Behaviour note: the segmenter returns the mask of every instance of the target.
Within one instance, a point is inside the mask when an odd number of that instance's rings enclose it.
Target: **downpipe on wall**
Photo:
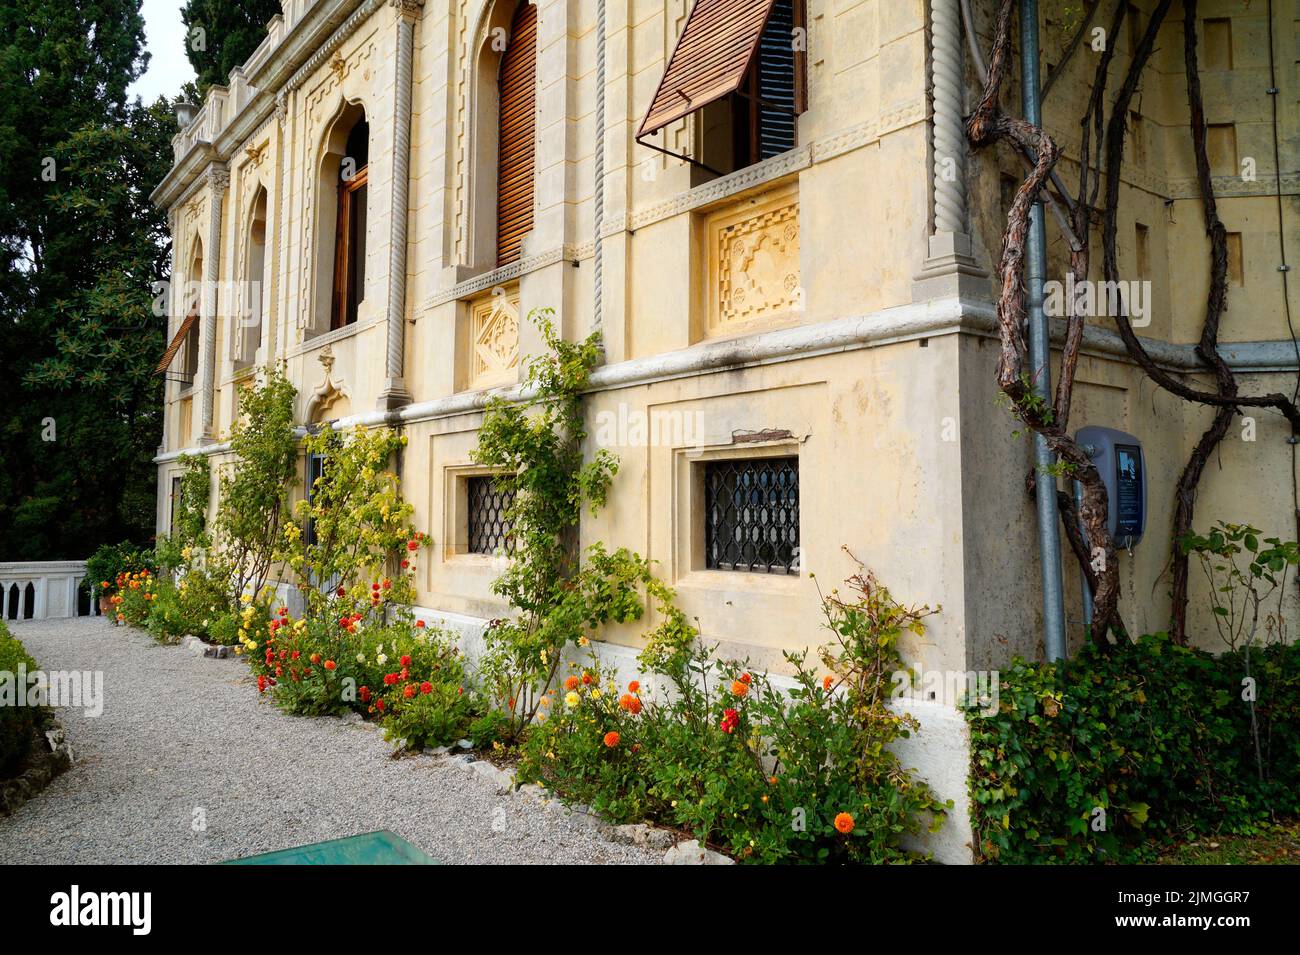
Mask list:
[[[1036,509],[1038,517],[1038,543],[1043,601],[1044,642],[1048,662],[1065,659],[1066,648],[1061,550],[1056,479],[1050,471],[1055,459],[1043,436],[1034,434],[1034,444]],[[1029,354],[1034,376],[1034,393],[1051,405],[1050,331],[1043,306],[1043,286],[1046,270],[1046,241],[1043,203],[1040,198],[1031,206],[1027,248],[1026,282]],[[1020,0],[1019,17],[1021,47],[1022,105],[1026,121],[1036,126],[1042,126],[1039,81],[1040,55],[1037,0]]]

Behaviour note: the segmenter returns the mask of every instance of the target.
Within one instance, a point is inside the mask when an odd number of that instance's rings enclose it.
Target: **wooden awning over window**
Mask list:
[[[164,374],[168,369],[182,345],[191,328],[197,320],[197,315],[192,313],[184,319],[156,367],[155,374]]]
[[[639,140],[656,132],[665,126],[737,90],[746,75],[775,0],[695,0],[649,109],[635,138]]]

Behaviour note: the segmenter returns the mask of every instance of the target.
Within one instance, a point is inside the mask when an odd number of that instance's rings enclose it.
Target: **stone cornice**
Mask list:
[[[274,112],[277,96],[295,80],[300,85],[368,17],[388,0],[317,0],[292,27],[281,43],[247,76],[247,82],[254,91],[249,101],[211,142],[199,141],[169,171],[149,197],[156,207],[165,208],[172,206],[210,161],[228,161],[247,139],[258,130]]]
[[[679,350],[601,366],[590,377],[589,389],[592,393],[851,351],[952,334],[996,337],[996,313],[991,302],[962,298],[948,298],[893,307],[867,314],[718,341],[705,341]],[[399,410],[358,414],[336,422],[336,428],[394,426],[482,412],[491,397],[501,396],[517,401],[531,394],[523,384],[493,389],[461,392],[437,399],[409,404]],[[1243,373],[1293,372],[1300,367],[1292,341],[1226,343],[1220,349],[1234,370]],[[1194,353],[1194,346],[1142,338],[1143,345],[1158,364],[1179,375],[1207,372]],[[1129,362],[1123,344],[1115,332],[1088,326],[1082,353],[1092,357]],[[153,460],[160,464],[176,460],[182,454],[220,454],[230,450],[227,443],[162,453]],[[1053,320],[1052,345],[1059,346],[1064,341],[1065,321]]]

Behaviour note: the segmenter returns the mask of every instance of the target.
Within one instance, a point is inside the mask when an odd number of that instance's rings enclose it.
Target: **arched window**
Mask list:
[[[256,361],[256,352],[261,343],[266,301],[269,293],[265,280],[267,198],[266,189],[260,186],[252,207],[248,233],[248,241],[245,308],[240,318],[240,328],[237,341],[237,365],[247,365]]]
[[[185,307],[188,325],[183,344],[182,376],[189,385],[194,385],[198,374],[201,325],[199,318],[202,296],[202,285],[204,272],[203,253],[201,246],[196,245],[195,253],[189,272],[190,282],[185,291]]]
[[[312,315],[308,337],[357,322],[359,308],[365,300],[365,286],[369,137],[369,128],[364,108],[358,103],[343,103],[323,137],[313,202],[315,207]]]
[[[533,224],[536,50],[537,17],[535,5],[524,3],[519,6],[514,15],[498,76],[498,151],[497,174],[497,266],[506,265],[519,259],[524,235],[531,231]]]
[[[347,137],[343,156],[338,165],[334,271],[331,316],[331,328],[340,328],[356,322],[358,306],[365,298],[365,269],[368,174],[369,128],[363,111],[352,125]]]

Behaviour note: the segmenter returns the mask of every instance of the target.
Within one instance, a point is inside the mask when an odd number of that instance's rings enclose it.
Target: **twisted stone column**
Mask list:
[[[197,384],[200,415],[198,444],[207,444],[213,442],[215,376],[216,366],[216,327],[218,303],[218,286],[220,274],[222,217],[224,193],[230,182],[229,168],[222,164],[212,163],[206,172],[208,195],[208,227],[204,250],[203,296],[200,317],[201,332],[198,380]]]
[[[398,13],[392,161],[390,231],[390,252],[387,305],[386,382],[379,403],[381,410],[391,409],[410,402],[411,398],[404,381],[404,331],[407,272],[407,243],[410,157],[413,50],[415,22],[423,5],[423,0],[390,0]]]
[[[268,368],[273,366],[281,347],[280,336],[280,323],[282,311],[280,307],[282,252],[287,243],[287,231],[286,224],[288,205],[284,194],[286,183],[286,168],[288,160],[287,123],[287,105],[283,92],[276,100],[275,113],[277,122],[275,187],[274,208],[276,238],[271,244],[271,284],[268,313],[264,318],[264,354],[265,364]]]
[[[596,125],[594,155],[595,160],[593,205],[594,281],[592,331],[603,331],[603,242],[605,154],[606,100],[606,17],[605,0],[597,0],[596,33],[597,48],[596,59],[596,94],[595,117]]]
[[[934,224],[928,247],[928,256],[914,286],[914,300],[959,295],[981,295],[988,298],[987,276],[971,256],[971,240],[967,231],[966,146],[963,111],[964,103],[964,75],[959,0],[930,0],[932,108],[931,131]]]
[[[933,116],[932,125],[935,232],[966,233],[965,138],[962,120],[963,76],[960,18],[956,0],[931,0]]]

